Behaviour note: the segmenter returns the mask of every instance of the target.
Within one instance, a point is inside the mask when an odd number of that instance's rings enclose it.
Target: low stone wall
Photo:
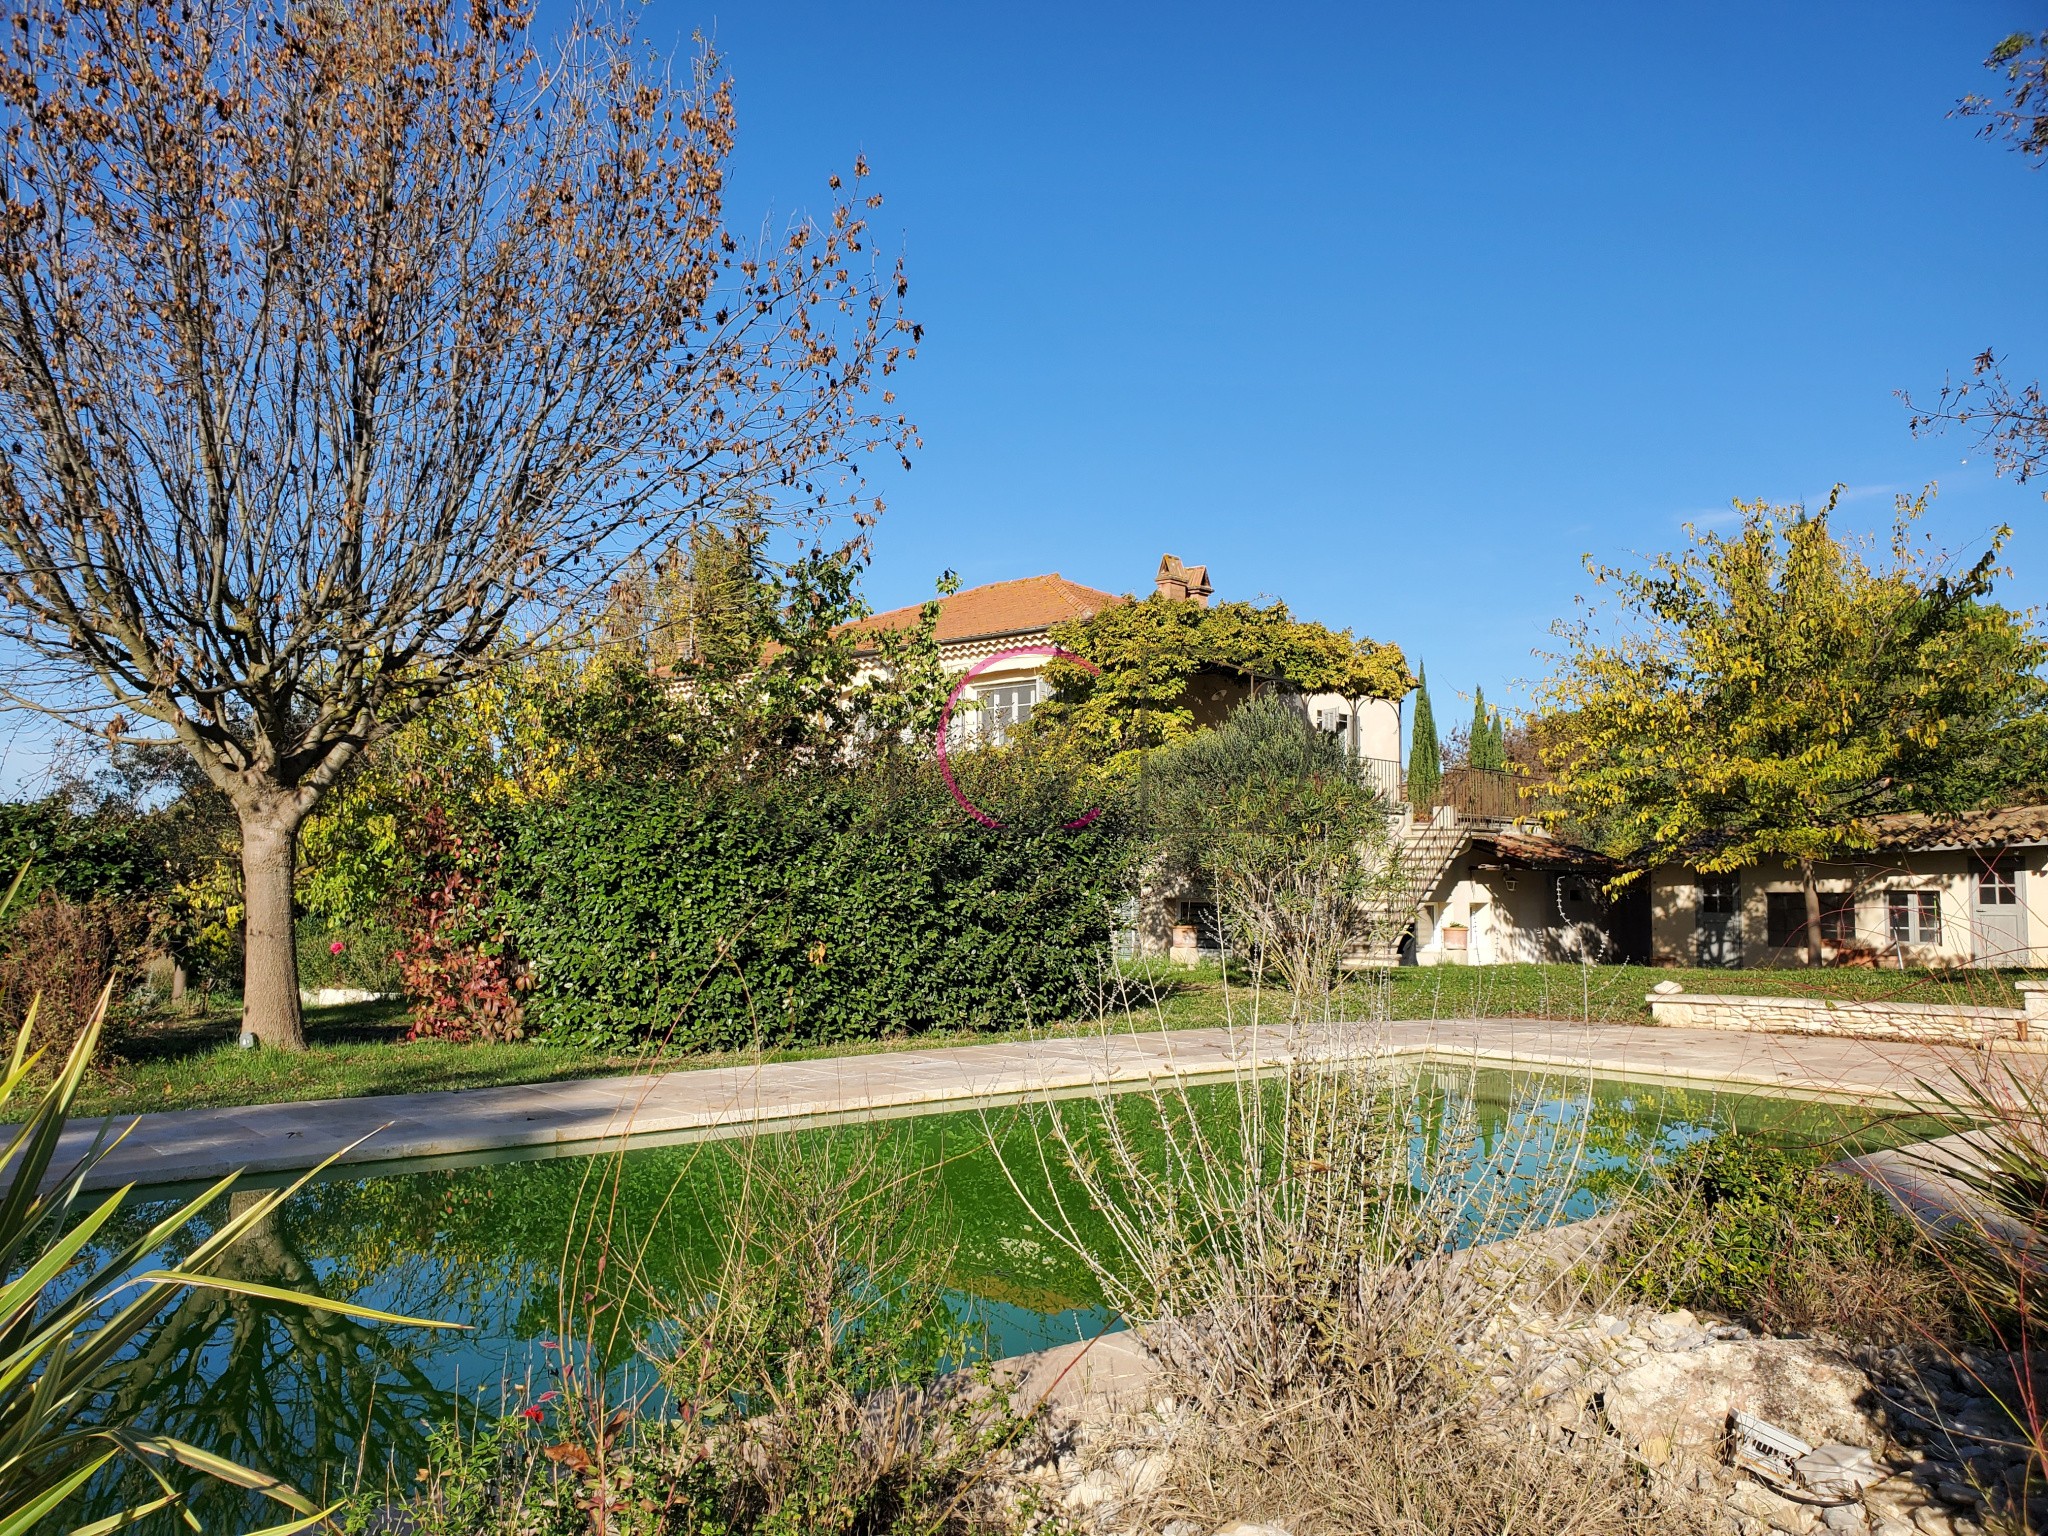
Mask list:
[[[2027,1005],[2022,1009],[1903,1003],[1880,1000],[1854,1001],[1786,996],[1687,993],[1675,982],[1660,983],[1648,996],[1653,1024],[1681,1027],[1817,1035],[1974,1046],[1996,1041],[2048,1041],[2048,994],[2039,983],[2020,983]]]

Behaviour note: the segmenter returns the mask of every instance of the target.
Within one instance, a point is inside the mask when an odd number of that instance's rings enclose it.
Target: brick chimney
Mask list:
[[[1185,566],[1177,556],[1170,553],[1163,555],[1155,579],[1155,588],[1158,595],[1172,600],[1192,600],[1205,607],[1213,590],[1208,578],[1206,566]]]

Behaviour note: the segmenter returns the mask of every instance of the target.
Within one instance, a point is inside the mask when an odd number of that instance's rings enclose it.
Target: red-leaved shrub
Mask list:
[[[76,903],[49,889],[32,902],[19,906],[0,934],[0,1044],[9,1047],[34,997],[42,996],[31,1047],[46,1049],[52,1059],[61,1059],[89,1020],[110,975],[116,977],[116,998],[131,976],[150,927],[147,913],[136,903],[107,897]]]
[[[409,1038],[512,1041],[523,1035],[521,984],[502,932],[490,917],[498,850],[486,835],[460,830],[440,806],[430,808],[413,829],[412,839],[420,870],[419,882],[396,916],[400,943],[394,955],[415,1008]]]

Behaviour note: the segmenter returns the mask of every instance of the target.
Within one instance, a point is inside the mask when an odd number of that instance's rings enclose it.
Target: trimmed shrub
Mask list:
[[[150,846],[149,829],[138,815],[111,812],[80,814],[58,795],[31,802],[0,801],[0,891],[27,864],[30,871],[22,893],[25,898],[50,888],[72,902],[85,902],[104,897],[130,897],[160,889],[168,883],[162,850]]]
[[[951,796],[935,765],[907,760],[739,785],[589,782],[555,806],[529,808],[507,827],[497,909],[510,941],[529,969],[525,1001],[529,1033],[582,1047],[658,1038],[688,1049],[825,1042],[1048,1021],[1075,1013],[1107,950],[1112,904],[1130,883],[1135,843],[1117,806],[1078,829],[1073,784],[1012,754],[979,751],[961,769],[965,790],[1003,826],[981,826]]]

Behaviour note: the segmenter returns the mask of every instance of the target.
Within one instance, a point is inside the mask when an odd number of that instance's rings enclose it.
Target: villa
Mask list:
[[[1660,866],[1613,898],[1603,889],[1619,867],[1595,852],[1571,847],[1501,813],[1476,815],[1451,805],[1403,831],[1404,853],[1414,871],[1415,928],[1402,956],[1426,964],[1572,959],[1715,968],[1760,968],[1804,965],[1807,915],[1800,869],[1791,861],[1759,864],[1728,874],[1706,874],[1678,865]],[[2029,804],[1939,820],[1916,814],[1878,818],[1875,849],[1819,867],[1823,959],[1830,964],[1893,967],[1957,966],[2014,967],[2048,964],[2048,805]]]
[[[941,599],[935,637],[943,667],[956,675],[976,671],[967,693],[976,705],[973,729],[961,734],[999,741],[1051,694],[1048,671],[1053,628],[1133,599],[1071,581],[1057,572],[971,587]],[[1300,709],[1322,729],[1341,733],[1354,755],[1395,765],[1400,755],[1401,711],[1398,701],[1319,694],[1297,696]],[[1163,599],[1207,605],[1214,591],[1206,566],[1190,566],[1166,553],[1154,574],[1154,592]],[[1191,705],[1200,722],[1213,725],[1249,694],[1249,679],[1205,674],[1189,680]],[[922,604],[875,614],[852,627],[859,631],[909,630],[919,622]]]

